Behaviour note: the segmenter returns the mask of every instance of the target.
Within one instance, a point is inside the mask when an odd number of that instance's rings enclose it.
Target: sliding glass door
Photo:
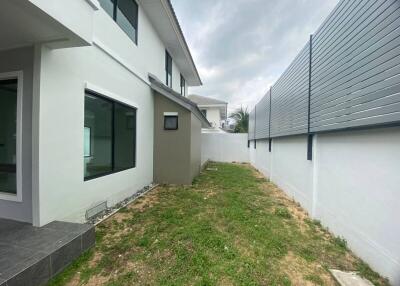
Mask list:
[[[16,166],[17,126],[17,80],[0,80],[0,193],[16,194]]]

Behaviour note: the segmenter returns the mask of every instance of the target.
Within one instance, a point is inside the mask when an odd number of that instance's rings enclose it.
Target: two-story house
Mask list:
[[[154,160],[155,93],[186,95],[188,86],[200,86],[201,81],[173,9],[170,0],[2,0],[0,7],[0,217],[27,222],[39,227],[54,220],[83,222],[87,210],[101,202],[113,205],[153,182]],[[199,113],[194,105],[186,107],[204,126],[208,122]],[[167,127],[174,125],[174,117],[166,112]],[[186,106],[184,101],[177,103]]]
[[[190,100],[197,104],[200,109],[212,126],[217,129],[221,128],[222,129],[227,129],[227,109],[228,103],[214,98],[192,94],[188,96]]]

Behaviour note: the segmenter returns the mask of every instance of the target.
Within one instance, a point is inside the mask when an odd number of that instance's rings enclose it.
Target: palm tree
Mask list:
[[[249,113],[247,109],[248,108],[243,108],[242,106],[239,108],[234,112],[230,114],[229,118],[234,119],[236,123],[234,131],[236,133],[247,133],[248,131]]]

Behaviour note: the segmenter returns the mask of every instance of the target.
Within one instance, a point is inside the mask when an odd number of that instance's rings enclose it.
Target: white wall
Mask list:
[[[38,194],[34,204],[39,206],[34,210],[34,225],[43,225],[53,220],[83,221],[86,209],[104,200],[112,205],[129,196],[153,181],[153,150],[154,108],[153,95],[149,85],[147,76],[149,72],[164,80],[165,76],[165,48],[142,9],[139,8],[138,46],[134,44],[103,10],[96,12],[94,22],[94,46],[54,50],[42,46],[39,55],[40,88],[35,99],[35,115],[38,121],[39,134],[34,156],[38,169],[36,176],[34,191]],[[101,94],[126,103],[137,108],[137,125],[136,168],[84,182],[83,136],[84,116],[84,90],[87,85]],[[173,67],[174,79],[174,89],[180,93],[179,71],[174,63]]]
[[[202,164],[208,160],[222,162],[249,162],[247,143],[247,134],[218,133],[202,133]]]
[[[400,153],[400,128],[389,128],[385,129],[319,135],[317,139],[315,164],[317,181],[316,179],[315,217],[319,219],[335,233],[346,238],[351,248],[373,267],[384,275],[390,277],[393,285],[400,285]]]
[[[147,82],[149,72],[155,75],[164,83],[166,78],[165,69],[165,47],[140,5],[139,7],[138,30],[138,43],[136,46],[132,41],[118,25],[114,22],[112,18],[101,9],[95,13],[94,22],[94,45],[111,54],[113,57],[136,73],[138,77]],[[180,72],[173,58],[173,89],[180,94]]]
[[[221,123],[221,117],[219,108],[204,107],[200,107],[201,110],[206,110],[207,112],[206,119],[210,122],[213,127],[220,127]]]
[[[253,140],[247,154],[252,164],[304,207],[314,218],[319,220],[335,234],[343,237],[348,241],[349,247],[375,270],[388,277],[393,285],[400,285],[400,175],[400,127],[320,134],[314,136],[312,161],[307,161],[307,136],[297,136],[278,138],[273,139],[272,152],[268,151],[268,140],[258,140],[255,148]],[[203,150],[211,148],[215,143],[207,138],[203,143]],[[228,138],[219,137],[218,146],[223,146],[229,144]],[[239,161],[242,157],[235,157],[236,150],[228,155],[232,161]],[[208,156],[218,161],[218,155],[211,151],[207,151]],[[220,134],[210,134],[216,137]]]

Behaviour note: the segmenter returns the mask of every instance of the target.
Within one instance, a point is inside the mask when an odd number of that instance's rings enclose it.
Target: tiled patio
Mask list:
[[[34,227],[30,224],[3,219],[0,219],[0,286],[7,286],[22,285],[30,286],[43,285],[52,277],[58,273],[63,269],[83,252],[93,246],[95,242],[95,231],[93,225],[71,223],[55,221],[42,227]]]

